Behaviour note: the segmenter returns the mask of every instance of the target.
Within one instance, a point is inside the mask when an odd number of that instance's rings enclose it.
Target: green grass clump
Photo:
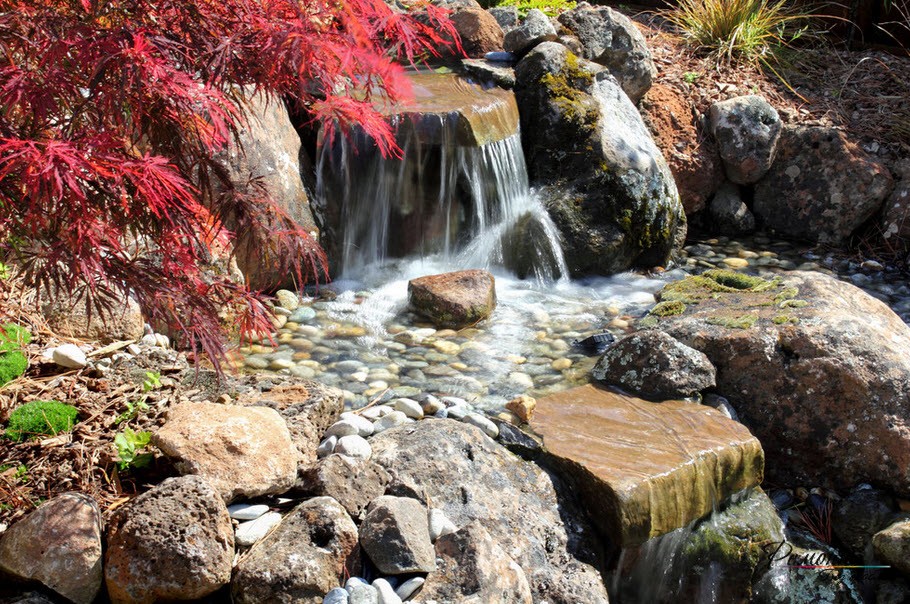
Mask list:
[[[500,6],[516,6],[518,14],[523,19],[531,9],[537,9],[550,17],[555,17],[564,12],[575,8],[577,3],[573,0],[503,0],[499,2],[480,2],[487,8],[491,3]]]
[[[20,406],[11,413],[5,434],[7,438],[19,442],[28,438],[42,436],[55,435],[72,430],[78,413],[75,407],[56,401],[34,401]]]
[[[0,387],[25,373],[28,366],[28,360],[22,352],[17,351],[7,352],[0,354]]]
[[[769,58],[773,58],[774,53],[806,33],[808,19],[812,16],[795,8],[782,1],[756,0],[679,0],[676,7],[664,11],[660,14],[679,28],[687,42],[715,56],[718,62],[747,62],[767,64]]]
[[[28,330],[16,324],[9,323],[0,326],[0,352],[8,352],[19,349],[27,345],[31,342],[32,336]]]

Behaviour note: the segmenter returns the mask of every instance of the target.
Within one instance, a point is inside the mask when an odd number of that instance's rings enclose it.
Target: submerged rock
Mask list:
[[[760,443],[746,428],[708,407],[675,401],[654,403],[618,394],[589,384],[540,399],[530,425],[541,436],[549,459],[570,476],[574,486],[594,522],[615,547],[627,547],[685,526],[711,511],[715,503],[761,482],[764,459]]]
[[[663,317],[649,316],[647,320],[684,343],[705,353],[717,370],[717,392],[729,399],[742,421],[761,440],[766,452],[768,478],[779,484],[812,484],[845,491],[861,481],[882,485],[906,497],[910,492],[910,379],[910,327],[881,302],[849,284],[819,273],[795,272],[771,281],[727,271],[711,271],[667,285],[658,295],[661,300],[681,302],[687,307],[681,314]]]
[[[516,67],[516,91],[522,122],[523,144],[532,180],[541,183],[560,182],[560,186],[543,190],[547,208],[563,237],[566,260],[573,274],[597,273],[608,274],[636,266],[663,265],[685,236],[685,217],[671,172],[635,107],[614,78],[601,66],[577,57],[559,43],[546,42],[534,48]]]
[[[768,174],[756,184],[753,211],[768,227],[785,236],[835,245],[842,244],[859,227],[877,212],[891,189],[892,179],[888,170],[846,139],[843,133],[832,128],[820,127],[786,127],[781,137],[777,158]]]
[[[408,285],[408,298],[412,309],[428,318],[438,327],[461,328],[473,324],[490,316],[496,305],[495,280],[489,272],[478,270],[470,270],[423,277],[411,280]]]
[[[565,490],[557,491],[553,478],[534,464],[522,460],[485,436],[478,428],[450,420],[438,419],[393,428],[371,438],[375,461],[386,468],[392,476],[387,493],[417,497],[439,509],[457,526],[464,527],[475,520],[482,524],[494,542],[516,562],[526,576],[534,601],[546,601],[552,604],[606,604],[607,596],[598,570],[597,544],[590,526]]]
[[[96,502],[88,496],[75,493],[65,493],[48,501],[0,535],[0,571],[22,581],[37,581],[75,604],[89,604],[95,600],[102,584],[102,568],[101,513]]]
[[[592,372],[594,378],[605,383],[619,386],[636,395],[651,399],[664,400],[696,396],[702,391],[715,385],[715,369],[704,354],[681,343],[665,333],[654,330],[647,330],[629,335],[616,342],[600,359]]]

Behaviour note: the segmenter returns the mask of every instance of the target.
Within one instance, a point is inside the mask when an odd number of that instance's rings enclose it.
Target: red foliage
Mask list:
[[[419,19],[399,12],[381,0],[0,0],[0,244],[35,286],[83,290],[97,309],[116,291],[136,297],[153,319],[182,331],[193,345],[200,344],[216,362],[223,352],[218,310],[225,305],[242,310],[240,323],[249,333],[268,329],[268,315],[259,297],[225,278],[205,276],[200,269],[216,241],[234,236],[223,225],[234,224],[236,232],[285,218],[265,195],[240,194],[247,183],[229,183],[214,157],[225,147],[243,118],[241,88],[281,96],[313,118],[346,129],[356,122],[387,152],[396,150],[390,126],[375,111],[370,99],[379,92],[401,100],[409,93],[399,60],[415,62],[448,39],[457,39],[443,9],[426,4]],[[274,234],[287,248],[299,251],[294,269],[301,283],[325,266],[324,254],[297,225]]]

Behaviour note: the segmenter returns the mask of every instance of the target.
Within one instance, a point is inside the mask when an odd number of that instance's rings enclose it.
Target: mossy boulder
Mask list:
[[[637,266],[665,265],[673,250],[684,240],[686,220],[672,174],[636,109],[617,81],[604,67],[576,56],[565,47],[555,42],[544,42],[533,49],[517,64],[515,91],[521,117],[523,144],[532,180],[543,187],[547,208],[563,236],[567,262],[573,274],[609,274]]]
[[[7,438],[16,441],[22,441],[30,438],[55,435],[72,430],[78,415],[77,409],[73,406],[56,401],[33,401],[20,406],[11,413],[5,434]]]
[[[876,484],[906,496],[910,495],[910,359],[910,328],[884,304],[851,285],[822,274],[795,271],[769,280],[730,271],[710,271],[669,284],[657,294],[658,301],[682,303],[686,309],[679,314],[651,313],[644,318],[642,326],[662,330],[683,343],[704,353],[717,369],[716,391],[728,399],[745,425],[762,441],[767,454],[767,476],[780,484],[810,484],[845,490],[862,481]]]

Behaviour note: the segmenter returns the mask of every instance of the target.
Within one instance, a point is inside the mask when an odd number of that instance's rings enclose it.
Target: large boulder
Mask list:
[[[559,22],[573,33],[582,44],[582,57],[604,65],[617,80],[622,88],[634,103],[638,103],[650,87],[657,74],[657,70],[643,35],[628,17],[608,7],[593,7],[586,2],[581,2],[572,10],[564,12],[558,17]]]
[[[712,138],[700,133],[700,120],[696,120],[693,106],[686,93],[670,85],[658,83],[652,86],[640,102],[639,107],[642,118],[667,162],[673,175],[687,217],[702,210],[723,179],[723,166]]]
[[[436,556],[439,568],[428,575],[427,580],[416,601],[428,604],[432,602],[457,602],[467,604],[529,604],[533,602],[527,579],[522,569],[494,540],[480,522],[475,521],[458,531],[441,537],[436,541]]]
[[[451,15],[450,19],[460,37],[463,50],[468,57],[481,57],[488,52],[502,50],[504,35],[503,30],[494,16],[481,8],[464,8]]]
[[[768,227],[785,236],[835,245],[841,244],[860,226],[877,212],[891,189],[892,179],[887,169],[864,153],[858,146],[848,141],[841,131],[825,127],[786,127],[783,132],[778,147],[777,157],[770,171],[756,184],[753,211]]]
[[[592,372],[594,378],[603,382],[621,387],[634,394],[649,399],[664,400],[696,396],[702,391],[715,385],[715,369],[704,354],[681,343],[663,332],[655,330],[645,330],[627,336],[616,342],[599,360]]]
[[[516,91],[522,122],[523,143],[532,179],[539,183],[559,183],[544,192],[548,209],[563,237],[567,263],[574,274],[596,273],[609,274],[635,266],[664,265],[684,237],[686,220],[671,172],[634,106],[617,82],[602,66],[577,57],[561,44],[546,42],[534,48],[516,67]]]
[[[167,480],[118,509],[110,521],[104,570],[108,593],[113,603],[149,603],[161,601],[190,600],[205,597],[230,582],[234,547],[234,533],[228,511],[220,495],[202,477],[184,476]]]
[[[685,306],[681,314],[661,317],[650,315],[647,320],[684,343],[705,353],[717,370],[717,392],[728,398],[742,420],[759,439],[766,450],[768,479],[780,484],[814,484],[843,490],[863,481],[886,487],[905,496],[910,494],[910,361],[910,328],[884,304],[853,286],[823,274],[795,272],[771,281],[725,271],[711,271],[667,285],[657,296],[663,301],[681,301]]]
[[[553,477],[531,463],[523,461],[486,436],[479,428],[450,420],[433,420],[395,427],[371,438],[375,461],[386,468],[391,476],[388,492],[395,495],[416,497],[440,509],[459,528],[477,521],[522,570],[527,579],[534,601],[546,601],[552,604],[606,603],[608,598],[598,570],[598,545],[584,516],[565,491],[557,491]]]
[[[710,407],[679,401],[655,403],[623,395],[591,385],[557,393],[539,400],[530,422],[531,429],[542,437],[548,460],[572,481],[573,489],[606,540],[615,547],[630,547],[685,526],[711,512],[714,506],[742,490],[758,485],[762,481],[763,457],[761,444],[745,427]]]
[[[102,571],[101,513],[96,502],[87,496],[75,493],[65,493],[50,500],[0,535],[0,574],[6,574],[23,581],[37,581],[75,604],[89,604],[94,601],[101,587]]]
[[[342,582],[344,576],[352,573],[357,552],[358,529],[342,506],[331,497],[315,497],[294,508],[266,538],[256,544],[237,565],[231,587],[232,601],[241,604],[250,604],[266,602],[320,604],[324,595]]]
[[[245,117],[236,137],[220,157],[230,182],[221,185],[234,187],[239,193],[256,195],[260,186],[276,204],[281,214],[269,214],[262,223],[239,230],[235,246],[237,264],[253,289],[274,289],[278,287],[294,285],[294,274],[287,270],[289,259],[285,255],[298,250],[281,248],[275,243],[274,230],[293,227],[299,228],[308,233],[311,239],[296,242],[303,249],[309,249],[319,236],[302,178],[300,161],[301,141],[281,100],[257,93],[248,95],[245,106]],[[233,230],[243,225],[229,216],[226,225]]]
[[[895,171],[900,178],[886,202],[883,208],[881,226],[883,240],[894,250],[905,253],[910,251],[910,159],[905,159],[896,163]]]
[[[782,123],[776,110],[762,97],[755,95],[748,95],[717,102],[710,107],[709,114],[710,129],[716,141],[729,180],[734,183],[743,185],[754,184],[768,172],[775,158],[782,127]]]
[[[165,423],[153,436],[153,443],[167,455],[182,474],[194,474],[205,478],[228,503],[240,497],[250,498],[268,494],[275,494],[287,491],[295,482],[299,455],[293,445],[286,423],[275,410],[264,407],[252,407],[196,402],[185,402],[168,409]]]
[[[369,503],[383,494],[389,479],[388,473],[379,465],[371,461],[338,454],[333,454],[321,460],[309,468],[301,472],[295,491],[302,494],[316,496],[330,496],[339,502],[353,518],[358,518]]]
[[[408,284],[408,292],[409,304],[414,311],[424,316],[437,326],[449,328],[460,328],[474,324],[490,316],[496,305],[495,280],[490,273],[480,270],[469,270],[422,277],[411,280]]]

